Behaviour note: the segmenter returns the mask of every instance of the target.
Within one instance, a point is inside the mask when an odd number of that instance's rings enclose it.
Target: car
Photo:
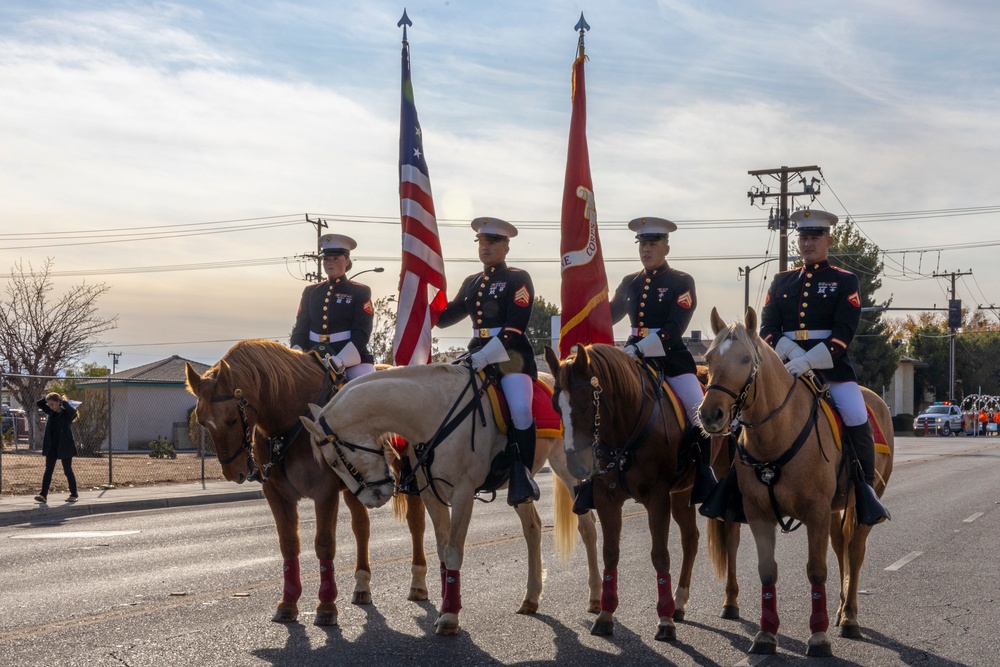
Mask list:
[[[958,405],[946,401],[936,403],[928,407],[915,418],[913,422],[914,435],[919,436],[932,433],[943,436],[957,435],[963,431],[963,420],[961,411]]]
[[[27,433],[27,427],[24,410],[12,408],[6,405],[2,405],[2,432],[5,436],[9,432],[14,431],[20,435]]]

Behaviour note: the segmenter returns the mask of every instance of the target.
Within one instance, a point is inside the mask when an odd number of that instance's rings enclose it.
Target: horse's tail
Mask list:
[[[398,493],[393,496],[392,503],[393,515],[396,520],[400,522],[406,521],[408,506],[408,496],[403,493]]]
[[[708,550],[716,579],[726,579],[728,575],[728,550],[726,525],[721,521],[710,519],[707,523],[707,536]]]
[[[578,518],[572,511],[573,500],[568,488],[558,475],[553,475],[554,497],[554,533],[557,553],[563,563],[567,563],[571,557],[576,545],[576,535],[578,527]]]

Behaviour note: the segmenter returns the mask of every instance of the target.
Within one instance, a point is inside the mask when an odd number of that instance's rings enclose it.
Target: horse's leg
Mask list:
[[[671,496],[670,507],[670,512],[679,527],[682,547],[682,561],[674,594],[675,608],[673,619],[679,622],[684,620],[686,604],[689,598],[693,568],[699,545],[700,533],[697,524],[695,507],[689,504],[690,490]]]
[[[533,614],[537,611],[542,588],[541,525],[541,521],[534,503],[521,503],[515,508],[520,520],[528,552],[528,580],[525,596],[520,607],[517,611],[518,614]]]
[[[853,531],[849,534],[845,524],[845,537],[848,541],[847,556],[847,564],[848,568],[845,573],[846,582],[840,629],[841,637],[856,639],[862,638],[861,628],[858,618],[858,595],[860,584],[860,574],[866,556],[867,542],[872,526],[853,525],[854,517],[849,517],[849,521],[853,527]]]
[[[471,485],[464,483],[456,486],[451,497],[451,519],[443,560],[445,565],[444,588],[444,598],[441,609],[441,613],[436,623],[437,628],[436,633],[442,635],[456,635],[459,627],[458,614],[461,608],[460,570],[464,559],[464,548],[472,513],[474,490]]]
[[[371,570],[369,550],[370,534],[370,517],[367,508],[351,493],[345,488],[343,492],[344,499],[351,515],[351,522],[356,542],[355,586],[351,602],[357,605],[365,605],[373,603],[370,588]]]
[[[427,563],[424,548],[424,536],[426,524],[426,515],[423,500],[418,496],[405,496],[406,508],[406,519],[411,537],[412,549],[411,584],[407,600],[423,601],[428,599],[428,592],[426,576],[427,572]]]
[[[272,476],[271,480],[263,485],[263,492],[275,521],[280,550],[283,560],[283,592],[275,613],[271,620],[284,623],[296,621],[298,616],[297,603],[302,591],[299,560],[301,546],[300,541],[297,503],[277,488],[280,483],[278,476]]]
[[[428,497],[421,495],[428,514],[430,516],[435,535],[436,551],[438,557],[441,586],[441,596],[443,601],[446,592],[445,555],[451,523],[450,511],[448,507],[442,504],[428,491]]]
[[[619,496],[608,490],[603,482],[595,481],[594,492],[594,500],[601,526],[603,541],[602,549],[604,565],[601,600],[601,610],[591,629],[591,635],[608,636],[613,634],[614,626],[614,612],[618,605],[617,580],[617,570],[620,554],[620,537],[622,526],[622,507],[624,500],[624,495]]]
[[[739,586],[737,576],[737,557],[741,536],[741,524],[737,522],[726,522],[723,529],[725,534],[727,557],[726,599],[721,617],[725,619],[735,620],[740,618],[738,598],[739,592]]]
[[[577,517],[577,528],[586,551],[588,571],[588,587],[589,591],[588,612],[597,614],[600,610],[601,584],[601,574],[598,565],[596,520],[594,511],[589,511],[585,514]],[[565,452],[561,446],[550,449],[549,463],[553,471],[569,490],[580,482],[568,470]]]
[[[845,549],[845,537],[841,529],[841,517],[843,516],[841,512],[837,512],[833,514],[830,526],[830,543],[838,562],[838,570],[840,574],[840,599],[837,613],[835,619],[835,625],[840,626],[843,620],[844,609],[846,601],[847,569],[847,555]],[[853,513],[847,518],[853,521]]]
[[[827,568],[827,554],[831,517],[831,513],[820,508],[815,515],[806,519],[808,547],[807,576],[811,585],[811,594],[812,608],[809,623],[811,633],[807,648],[807,657],[832,657],[832,647],[827,634],[829,623],[826,594]]]
[[[645,504],[652,545],[651,552],[651,560],[656,574],[658,627],[655,637],[656,641],[676,641],[676,630],[673,618],[676,610],[676,604],[671,590],[670,557],[668,548],[671,508],[671,500],[669,491],[664,484],[662,489],[650,495]]]
[[[758,570],[762,591],[760,630],[755,636],[750,649],[751,654],[776,654],[777,643],[776,636],[780,622],[777,611],[776,593],[777,565],[774,556],[776,537],[776,523],[760,520],[750,520],[750,527],[755,540],[758,559]]]
[[[314,498],[316,521],[316,532],[314,545],[320,568],[320,585],[314,625],[321,626],[333,626],[338,624],[338,610],[336,604],[337,593],[334,564],[336,548],[336,531],[339,502],[339,482],[333,482]],[[356,535],[360,547],[361,537]],[[364,540],[367,544],[367,535]]]

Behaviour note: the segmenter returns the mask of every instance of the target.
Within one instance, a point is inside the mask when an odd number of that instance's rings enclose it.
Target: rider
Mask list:
[[[705,395],[696,374],[695,362],[682,337],[690,322],[697,304],[694,281],[691,276],[670,267],[665,260],[670,251],[669,234],[677,229],[676,224],[663,218],[643,217],[628,222],[628,228],[635,232],[643,270],[624,277],[610,302],[612,322],[616,323],[628,315],[632,329],[623,351],[635,360],[640,355],[659,370],[684,407],[694,434],[698,438],[699,468],[691,498],[692,503],[702,503],[715,485],[715,477],[705,459],[710,450],[708,438],[695,426],[697,409]]]
[[[294,349],[307,351],[315,350],[322,356],[328,356],[334,368],[345,368],[349,380],[375,371],[374,359],[368,347],[373,325],[374,312],[370,287],[350,280],[344,275],[353,267],[349,252],[358,246],[353,238],[339,234],[326,234],[320,238],[323,266],[329,280],[304,288],[289,344]]]
[[[535,449],[536,429],[532,411],[533,381],[538,378],[534,352],[526,334],[534,300],[534,292],[531,279],[527,272],[507,265],[505,259],[509,251],[509,239],[517,235],[517,229],[510,223],[496,218],[480,217],[472,221],[471,226],[477,234],[479,257],[483,264],[483,271],[467,277],[453,300],[448,303],[438,319],[437,327],[449,327],[469,316],[473,323],[473,336],[468,346],[472,368],[477,372],[494,361],[493,350],[502,347],[509,359],[495,364],[510,412],[512,423],[512,440],[522,458],[513,460],[507,502],[513,506],[539,497],[539,489],[529,475]]]
[[[875,460],[873,433],[854,367],[846,352],[860,323],[861,303],[858,277],[849,271],[829,265],[828,256],[832,241],[829,229],[838,222],[837,216],[822,210],[806,210],[795,211],[789,219],[796,226],[802,267],[774,275],[761,315],[760,336],[775,349],[789,371],[797,377],[811,369],[818,371],[843,419],[845,430],[862,470],[864,484],[856,484],[857,515],[859,524],[874,525],[891,517],[874,492]]]

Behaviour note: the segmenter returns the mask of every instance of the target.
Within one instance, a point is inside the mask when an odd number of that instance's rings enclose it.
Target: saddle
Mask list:
[[[560,418],[553,408],[552,403],[553,390],[541,380],[535,379],[533,383],[532,413],[535,419],[536,425],[537,437],[552,438],[561,438],[564,434],[564,429]],[[496,424],[502,434],[507,435],[510,422],[510,410],[503,393],[499,385],[490,385],[487,391]]]
[[[835,443],[838,451],[842,450],[842,444],[844,424],[842,419],[824,385],[820,384],[814,373],[807,373],[801,378],[813,393],[821,396],[820,404],[833,432]],[[891,454],[886,438],[870,406],[865,405],[869,421],[872,427],[876,453]]]

